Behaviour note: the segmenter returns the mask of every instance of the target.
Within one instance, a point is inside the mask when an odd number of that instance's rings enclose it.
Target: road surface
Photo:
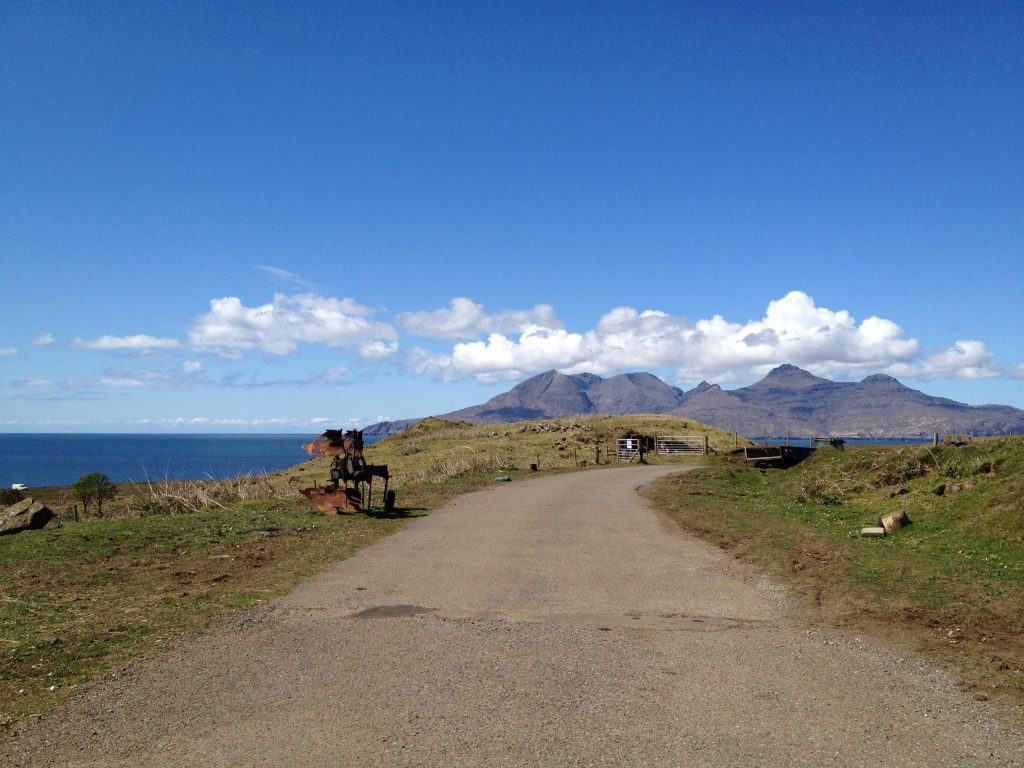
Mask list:
[[[996,721],[991,708],[960,693],[944,673],[869,643],[813,631],[787,610],[782,590],[720,552],[686,535],[644,502],[636,489],[680,467],[653,466],[608,469],[509,483],[458,500],[277,600],[96,687],[0,746],[0,764],[16,766],[634,766],[1024,766],[1024,734]]]

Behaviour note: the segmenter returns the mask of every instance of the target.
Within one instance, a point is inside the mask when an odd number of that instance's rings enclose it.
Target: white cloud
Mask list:
[[[10,347],[0,348],[0,356],[8,356],[17,354],[19,352],[18,348]]]
[[[101,350],[122,350],[145,351],[156,349],[175,349],[181,347],[181,342],[175,339],[159,338],[143,334],[138,335],[122,336],[105,335],[95,340],[76,338],[72,341],[72,345],[79,348]]]
[[[392,357],[397,351],[399,346],[397,340],[373,340],[359,344],[359,355],[364,359],[373,361],[386,359]]]
[[[94,383],[102,387],[121,389],[126,388],[137,388],[146,386],[146,382],[141,379],[133,378],[101,378]],[[84,385],[87,382],[77,382]]]
[[[950,347],[935,353],[914,364],[890,366],[885,372],[895,376],[906,376],[927,379],[969,379],[992,378],[1004,375],[1004,369],[995,362],[994,355],[986,347],[984,342],[976,340],[958,340]]]
[[[344,377],[350,370],[343,366],[336,366],[327,369],[317,378],[316,383],[323,385],[331,385],[341,383]]]
[[[280,280],[286,281],[307,289],[312,289],[315,287],[310,282],[300,275],[278,267],[266,265],[256,265],[257,268]]]
[[[276,294],[270,304],[247,308],[236,296],[210,300],[211,311],[197,318],[188,333],[190,343],[196,347],[236,357],[245,351],[256,349],[272,355],[286,355],[295,353],[299,342],[324,345],[335,348],[358,347],[361,354],[369,359],[381,359],[397,351],[397,333],[391,325],[370,319],[373,310],[347,298],[341,299],[306,293],[293,295]]]
[[[458,297],[451,300],[448,307],[429,311],[406,312],[398,314],[396,318],[398,325],[408,332],[421,337],[441,339],[473,339],[483,334],[523,332],[532,327],[555,329],[561,328],[561,324],[553,308],[549,304],[537,305],[528,310],[504,310],[494,314],[487,314],[484,306],[464,297]]]
[[[42,333],[36,336],[32,341],[33,346],[42,347],[50,346],[56,343],[56,339],[53,333]]]
[[[233,418],[218,418],[203,416],[193,416],[187,417],[182,416],[171,418],[138,419],[126,422],[135,426],[157,426],[166,428],[197,427],[264,427],[307,426],[320,428],[322,424],[332,421],[318,417],[311,418],[299,417],[282,417],[249,419]]]
[[[556,367],[570,366],[586,357],[585,339],[582,335],[569,333],[564,330],[530,327],[515,342],[500,334],[490,334],[486,342],[481,341],[457,344],[452,350],[450,367],[462,375],[471,374],[483,381],[520,378],[528,373]]]
[[[694,322],[657,310],[638,311],[630,307],[616,307],[600,318],[594,329],[581,333],[530,325],[517,336],[493,332],[484,340],[456,343],[447,355],[416,348],[404,360],[405,365],[416,372],[451,379],[472,376],[481,381],[512,380],[553,367],[568,373],[591,372],[603,374],[626,370],[675,369],[679,382],[736,380],[786,362],[800,365],[818,373],[854,374],[899,365],[911,366],[920,353],[920,345],[892,321],[872,316],[858,323],[847,311],[819,307],[806,293],[795,291],[769,303],[763,318],[740,323],[717,315]],[[925,361],[935,371],[944,365],[952,371],[955,361],[976,367],[976,349],[966,347],[966,354]]]

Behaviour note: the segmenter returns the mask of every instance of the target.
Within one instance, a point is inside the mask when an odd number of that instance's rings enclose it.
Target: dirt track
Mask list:
[[[1024,766],[1024,735],[997,723],[988,707],[960,694],[945,674],[872,645],[810,631],[787,614],[781,592],[727,557],[678,531],[637,496],[635,488],[678,467],[632,467],[558,476],[500,486],[461,499],[336,567],[286,597],[108,681],[0,746],[0,765],[337,766],[699,766]]]

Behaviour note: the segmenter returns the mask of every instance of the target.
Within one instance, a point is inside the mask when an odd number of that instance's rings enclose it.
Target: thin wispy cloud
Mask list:
[[[234,418],[222,418],[203,416],[182,416],[170,418],[140,419],[127,422],[134,426],[154,426],[162,428],[216,427],[270,428],[289,427],[319,427],[325,423],[336,423],[338,419],[328,419],[321,417],[277,417],[248,419]]]
[[[77,337],[70,342],[75,348],[112,351],[135,351],[168,350],[178,349],[182,346],[182,342],[176,339],[155,337],[144,334],[123,336],[105,335],[92,340]]]
[[[255,265],[257,269],[262,271],[278,280],[293,284],[307,290],[315,291],[316,287],[313,283],[302,276],[293,272],[277,267],[269,265]]]
[[[32,345],[38,347],[46,347],[54,345],[56,342],[55,336],[51,333],[45,332],[47,333],[42,333],[33,338]]]

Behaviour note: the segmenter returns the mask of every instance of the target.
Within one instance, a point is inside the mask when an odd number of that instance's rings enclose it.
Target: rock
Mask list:
[[[44,528],[55,516],[53,512],[43,504],[31,498],[27,498],[7,508],[0,514],[0,535],[16,533],[24,530]]]
[[[860,534],[863,537],[885,537],[886,532],[884,527],[865,527],[861,529]]]
[[[912,522],[904,510],[898,510],[882,516],[878,524],[883,527],[886,533],[891,533],[910,524]]]

